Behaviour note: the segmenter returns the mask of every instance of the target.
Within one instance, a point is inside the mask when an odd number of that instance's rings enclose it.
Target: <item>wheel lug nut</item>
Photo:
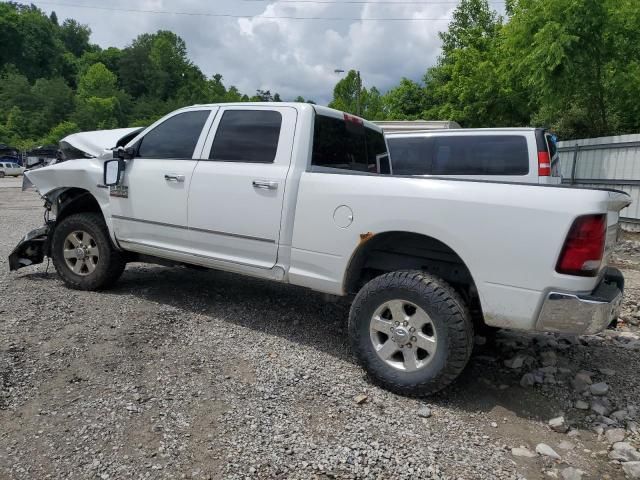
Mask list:
[[[409,342],[406,346],[408,347],[406,348],[412,348],[412,344],[410,343]]]
[[[410,330],[410,332],[415,332],[415,328],[413,327],[411,327]]]
[[[400,323],[397,321],[395,323],[396,326],[399,326]]]
[[[404,326],[408,326],[408,321],[404,321],[403,324]]]
[[[412,338],[411,336],[411,341],[414,342],[416,342],[417,339],[414,335]]]

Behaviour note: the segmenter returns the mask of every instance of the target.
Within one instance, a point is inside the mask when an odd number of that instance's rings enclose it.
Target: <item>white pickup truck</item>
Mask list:
[[[25,173],[46,201],[45,206],[51,215],[45,226],[28,234],[8,258],[13,270],[51,258],[62,280],[73,289],[99,290],[116,282],[128,261],[197,265],[303,286],[323,293],[352,298],[349,329],[354,353],[375,381],[396,393],[427,396],[451,383],[465,367],[473,347],[474,325],[590,335],[604,329],[616,317],[625,281],[619,271],[606,266],[618,232],[618,212],[630,203],[629,195],[617,191],[394,175],[381,128],[336,110],[305,104],[245,103],[191,106],[172,113],[142,131],[129,133],[119,141],[114,138],[92,157],[67,161]]]

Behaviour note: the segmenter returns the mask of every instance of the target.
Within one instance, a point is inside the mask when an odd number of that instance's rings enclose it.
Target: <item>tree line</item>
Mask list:
[[[446,31],[441,33],[442,51],[436,65],[427,69],[421,83],[403,77],[398,85],[382,95],[376,88],[364,89],[354,70],[336,85],[331,106],[353,112],[360,106],[360,113],[368,119],[404,119],[453,120],[465,127],[542,126],[553,129],[562,139],[615,135],[640,132],[640,7],[637,0],[507,0],[505,18],[490,8],[487,0],[461,0]]]
[[[384,94],[375,87],[365,88],[356,71],[351,71],[336,84],[330,106],[374,120],[397,119],[455,120],[464,127],[543,126],[552,128],[563,139],[639,132],[640,128],[640,10],[636,0],[507,0],[505,17],[491,9],[487,0],[461,0],[446,31],[440,33],[442,52],[435,65],[427,68],[421,82],[405,78]],[[137,36],[126,48],[102,48],[90,43],[90,29],[71,18],[60,22],[54,12],[49,16],[33,5],[0,2],[0,141],[24,149],[54,142],[75,131],[147,125],[178,107],[198,103],[257,101],[279,101],[281,96],[268,90],[249,95],[224,84],[220,73],[208,78],[188,57],[184,40],[167,30]]]
[[[141,34],[126,48],[102,48],[90,42],[91,29],[70,18],[60,23],[54,11],[49,17],[35,6],[0,2],[0,124],[0,142],[23,149],[57,142],[65,136],[78,131],[147,125],[176,108],[197,103],[260,101],[280,101],[280,95],[269,90],[258,90],[252,96],[241,92],[234,86],[225,86],[222,75],[217,74],[208,79],[188,57],[185,42],[173,32],[161,30],[153,34]]]

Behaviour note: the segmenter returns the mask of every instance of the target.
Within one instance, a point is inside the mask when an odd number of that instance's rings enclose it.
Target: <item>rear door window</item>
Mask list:
[[[273,163],[276,157],[282,122],[282,114],[276,111],[264,110],[229,110],[224,112],[216,133],[209,156],[210,160],[233,162],[262,163]]]
[[[312,164],[313,166],[372,173],[383,173],[388,172],[387,149],[383,134],[376,130],[366,127],[361,119],[347,115],[342,119],[317,114],[315,118]]]
[[[199,110],[180,113],[169,118],[146,134],[142,139],[138,149],[137,157],[159,159],[192,159],[196,145],[198,141],[205,123],[210,113],[210,110]]]

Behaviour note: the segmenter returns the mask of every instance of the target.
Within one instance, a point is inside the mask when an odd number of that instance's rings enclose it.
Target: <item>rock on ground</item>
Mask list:
[[[535,453],[528,449],[524,447],[516,447],[511,449],[511,452],[513,456],[520,457],[533,458],[537,456],[536,453]]]
[[[541,443],[536,446],[536,452],[541,455],[552,458],[558,460],[561,458],[559,454],[552,449],[549,445],[542,443]]]
[[[561,417],[556,417],[550,420],[549,421],[548,423],[551,429],[555,431],[560,433],[564,433],[567,432],[569,427],[566,425],[564,416],[559,416]]]
[[[626,433],[625,429],[619,428],[614,428],[606,431],[605,436],[608,442],[608,443],[612,444],[625,441]]]
[[[622,468],[627,478],[632,479],[640,479],[640,461],[636,461],[632,462],[628,462],[622,465]]]
[[[585,474],[586,473],[581,470],[577,469],[573,467],[569,467],[562,470],[561,473],[563,480],[582,480],[582,479]]]

